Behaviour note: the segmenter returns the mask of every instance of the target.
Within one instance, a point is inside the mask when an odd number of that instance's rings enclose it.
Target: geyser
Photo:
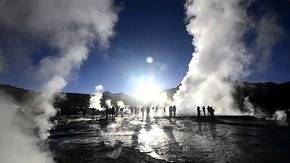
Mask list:
[[[178,91],[174,95],[174,102],[177,106],[179,114],[183,114],[194,113],[196,110],[196,106],[213,106],[215,109],[217,114],[239,114],[239,111],[235,107],[232,96],[232,83],[227,79],[238,79],[244,75],[244,71],[246,70],[250,60],[250,56],[247,55],[247,51],[242,41],[242,37],[246,28],[244,25],[244,11],[239,0],[224,1],[222,0],[210,0],[206,1],[202,0],[188,0],[185,5],[186,12],[188,23],[186,27],[189,34],[193,36],[193,44],[195,48],[195,51],[189,64],[189,68]]]
[[[280,39],[283,31],[277,24],[276,18],[267,10],[258,17],[250,14],[248,10],[254,1],[233,0],[229,1],[221,0],[187,0],[185,6],[187,18],[187,30],[189,34],[193,36],[193,44],[195,51],[189,65],[188,71],[183,79],[178,91],[174,95],[174,102],[178,107],[178,114],[196,113],[196,106],[212,106],[216,109],[216,114],[223,114],[227,115],[240,114],[240,110],[235,104],[232,96],[233,92],[233,87],[234,81],[243,79],[248,76],[257,69],[261,71],[261,66],[265,70],[266,65],[269,60],[272,48]],[[252,42],[245,41],[248,34],[254,31],[255,35]],[[253,44],[249,45],[245,42]]]
[[[90,98],[90,103],[89,108],[93,108],[97,110],[102,110],[101,103],[101,101],[100,101],[102,98],[103,94],[103,90],[104,90],[102,85],[97,85],[95,88],[95,92]]]

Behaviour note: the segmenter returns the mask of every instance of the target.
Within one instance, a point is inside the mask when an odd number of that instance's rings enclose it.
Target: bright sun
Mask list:
[[[153,80],[142,80],[137,83],[137,88],[135,92],[136,93],[134,93],[138,100],[142,101],[143,103],[158,102],[157,99],[159,99],[162,92],[160,86],[152,81]]]

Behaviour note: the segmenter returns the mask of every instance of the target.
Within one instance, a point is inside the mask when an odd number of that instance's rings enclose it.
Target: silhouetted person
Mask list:
[[[211,118],[211,120],[214,121],[215,119],[214,111],[216,110],[212,109],[214,108],[210,106],[209,108],[210,112],[209,111]]]
[[[206,115],[212,115],[210,114],[211,110],[210,105],[209,107],[207,107],[208,114]]]
[[[138,112],[138,107],[136,105],[134,108],[134,114],[137,114]]]
[[[154,118],[159,109],[159,106],[157,104],[155,107],[154,116]]]
[[[203,113],[204,111],[204,117],[205,115],[205,111],[206,109],[204,105],[202,108]],[[207,110],[208,110],[208,109],[207,108]]]
[[[141,107],[142,119],[144,119],[144,117],[145,107],[143,106]]]
[[[130,106],[131,115],[133,115],[134,110],[133,106]]]
[[[146,117],[149,117],[150,115],[150,107],[148,105],[146,108]]]
[[[112,110],[112,117],[115,118],[116,114],[116,109],[113,105]]]
[[[169,106],[169,117],[173,116],[172,115],[172,106]]]
[[[200,120],[201,112],[201,110],[199,106],[197,106],[197,119]]]
[[[112,114],[111,108],[108,107],[108,117],[111,117],[111,112]]]
[[[106,105],[105,110],[105,115],[106,121],[108,119],[109,109]]]
[[[172,108],[172,110],[175,118],[176,116],[176,107],[175,104]]]
[[[286,109],[285,112],[287,120],[288,125],[289,127],[290,121],[290,114],[289,109]]]
[[[115,107],[115,111],[116,117],[118,116],[119,112],[119,107]]]
[[[152,112],[154,112],[154,118],[155,116],[155,110],[156,108],[154,106],[150,109],[152,109]]]
[[[123,118],[123,112],[124,108],[122,106],[120,109],[121,118]]]

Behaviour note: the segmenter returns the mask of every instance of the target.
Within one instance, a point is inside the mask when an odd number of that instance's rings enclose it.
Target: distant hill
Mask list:
[[[0,84],[0,91],[2,91],[13,97],[17,102],[22,103],[26,102],[29,99],[34,95],[38,93],[37,92],[21,88],[20,88],[13,86]]]
[[[276,110],[281,109],[290,108],[290,82],[280,84],[269,82],[259,83],[237,82],[233,85],[235,85],[235,91],[233,94],[236,103],[239,108],[243,111],[244,100],[247,96],[252,104],[256,108],[262,109],[265,112],[271,114]],[[60,98],[61,96],[57,98],[55,103],[56,107],[63,108],[61,109],[74,107],[83,108],[88,108],[89,104],[90,94],[70,93],[62,93],[64,98]],[[33,96],[38,94],[38,92],[28,90],[7,85],[0,85],[0,90],[7,92],[11,96],[20,103],[23,103],[30,99]],[[103,93],[103,98],[101,102],[102,105],[105,105],[105,99],[111,99],[113,105],[116,105],[117,101],[122,101],[126,104],[131,105],[137,105],[138,101],[133,97],[129,95],[122,93],[112,93],[107,91]],[[168,96],[172,98],[173,94],[177,91],[178,87],[174,88],[165,90],[167,92]]]
[[[259,108],[264,112],[271,114],[276,110],[283,109],[290,109],[290,82],[279,84],[271,82],[255,83],[239,82],[241,83],[236,84],[235,89],[236,90],[234,94],[235,100],[237,104],[241,109],[242,111],[242,106],[245,97],[249,97],[249,101],[253,104],[254,108]]]
[[[90,94],[72,93],[60,93],[59,97],[56,98],[56,102],[55,103],[56,107],[65,108],[69,107],[88,108],[89,104]],[[5,92],[9,95],[13,97],[16,101],[20,103],[24,103],[28,101],[34,96],[40,93],[38,92],[37,92],[13,86],[0,84],[0,91],[4,91]],[[107,99],[111,99],[112,106],[113,105],[117,106],[117,101],[122,101],[127,105],[137,105],[138,103],[136,99],[130,96],[123,93],[113,93],[106,91],[104,92],[103,93],[103,97],[101,101],[101,105],[105,106],[105,102]]]

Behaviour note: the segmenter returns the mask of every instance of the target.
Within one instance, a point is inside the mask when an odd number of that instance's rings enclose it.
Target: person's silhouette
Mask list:
[[[109,109],[106,105],[105,110],[105,115],[106,121],[108,119],[109,111]]]
[[[142,106],[141,109],[142,116],[142,120],[144,120],[144,118],[145,106]]]
[[[146,120],[147,118],[148,117],[150,116],[150,107],[148,105],[146,108]]]
[[[173,111],[174,117],[176,117],[176,106],[175,105],[172,107]]]
[[[215,119],[214,111],[216,110],[212,109],[214,108],[210,106],[209,109],[210,109],[210,113],[212,121],[216,120]]]
[[[199,106],[197,106],[197,116],[198,120],[200,120],[201,110]]]
[[[204,114],[205,117],[205,109],[206,109],[204,105],[202,108],[202,110]]]
[[[123,112],[124,108],[122,107],[120,108],[121,118],[123,118]]]

